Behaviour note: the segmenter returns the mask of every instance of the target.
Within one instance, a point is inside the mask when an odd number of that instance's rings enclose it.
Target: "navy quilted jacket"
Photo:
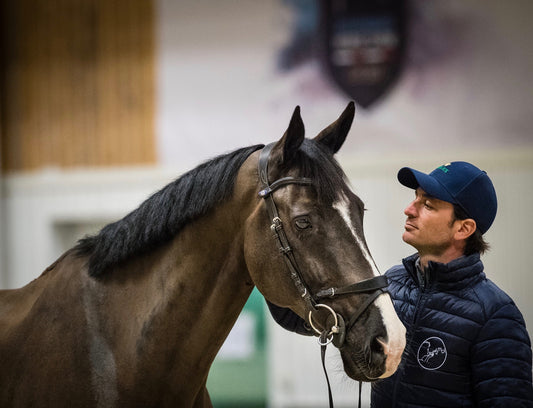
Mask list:
[[[418,257],[414,255],[403,260],[403,265],[396,266],[388,270],[389,288],[397,313],[407,329],[407,344],[399,370],[391,377],[372,384],[372,408],[470,407],[507,408],[533,407],[532,358],[530,341],[522,315],[510,297],[485,277],[479,253],[454,260],[448,264],[430,262],[425,274],[425,282],[420,284],[416,271],[415,263]]]

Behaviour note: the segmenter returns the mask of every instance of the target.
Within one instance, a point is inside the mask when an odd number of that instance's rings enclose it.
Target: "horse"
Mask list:
[[[405,329],[396,316],[389,294],[369,251],[363,235],[363,203],[350,189],[348,181],[334,156],[344,142],[356,112],[352,101],[338,119],[312,139],[305,138],[299,106],[295,109],[286,132],[275,143],[245,147],[210,159],[163,187],[125,217],[102,228],[96,235],[83,237],[34,280],[20,289],[0,290],[0,407],[212,407],[206,384],[209,368],[255,286],[270,303],[289,309],[312,325],[325,342],[335,338],[347,375],[356,380],[370,381],[391,375],[398,366],[405,343]],[[354,288],[339,296],[331,292],[340,287]]]

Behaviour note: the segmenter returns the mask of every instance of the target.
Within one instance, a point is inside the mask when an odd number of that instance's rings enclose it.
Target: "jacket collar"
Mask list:
[[[458,258],[446,264],[430,261],[425,271],[426,277],[425,281],[429,287],[434,287],[439,290],[459,289],[468,286],[475,281],[480,280],[485,278],[484,269],[479,252],[471,255]],[[403,263],[406,269],[414,281],[420,284],[417,276],[416,263],[419,257],[417,253],[404,259]]]

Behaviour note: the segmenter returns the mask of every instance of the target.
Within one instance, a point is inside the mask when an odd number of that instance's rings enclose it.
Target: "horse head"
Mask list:
[[[258,201],[256,209],[248,219],[245,231],[245,259],[252,280],[267,300],[279,306],[289,308],[312,326],[323,341],[331,340],[339,348],[347,375],[356,380],[368,381],[389,376],[397,369],[405,344],[405,329],[397,317],[390,296],[385,292],[386,279],[381,276],[368,249],[363,232],[364,204],[347,184],[346,177],[334,157],[343,144],[352,124],[355,108],[351,102],[338,119],[312,139],[306,139],[299,106],[294,112],[286,132],[280,140],[265,147],[258,157]]]

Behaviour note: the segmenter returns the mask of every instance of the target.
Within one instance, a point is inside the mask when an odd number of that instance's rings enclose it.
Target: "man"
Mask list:
[[[392,268],[387,273],[389,288],[397,312],[407,330],[407,344],[400,367],[392,377],[372,384],[371,408],[456,407],[529,407],[533,407],[532,358],[530,341],[522,315],[510,297],[486,278],[480,257],[489,247],[482,236],[490,227],[496,215],[497,203],[495,190],[487,174],[471,164],[464,162],[453,162],[439,167],[428,175],[409,168],[402,168],[397,175],[400,183],[415,190],[415,198],[404,211],[407,218],[402,239],[416,249],[417,253],[403,260],[403,264]]]

